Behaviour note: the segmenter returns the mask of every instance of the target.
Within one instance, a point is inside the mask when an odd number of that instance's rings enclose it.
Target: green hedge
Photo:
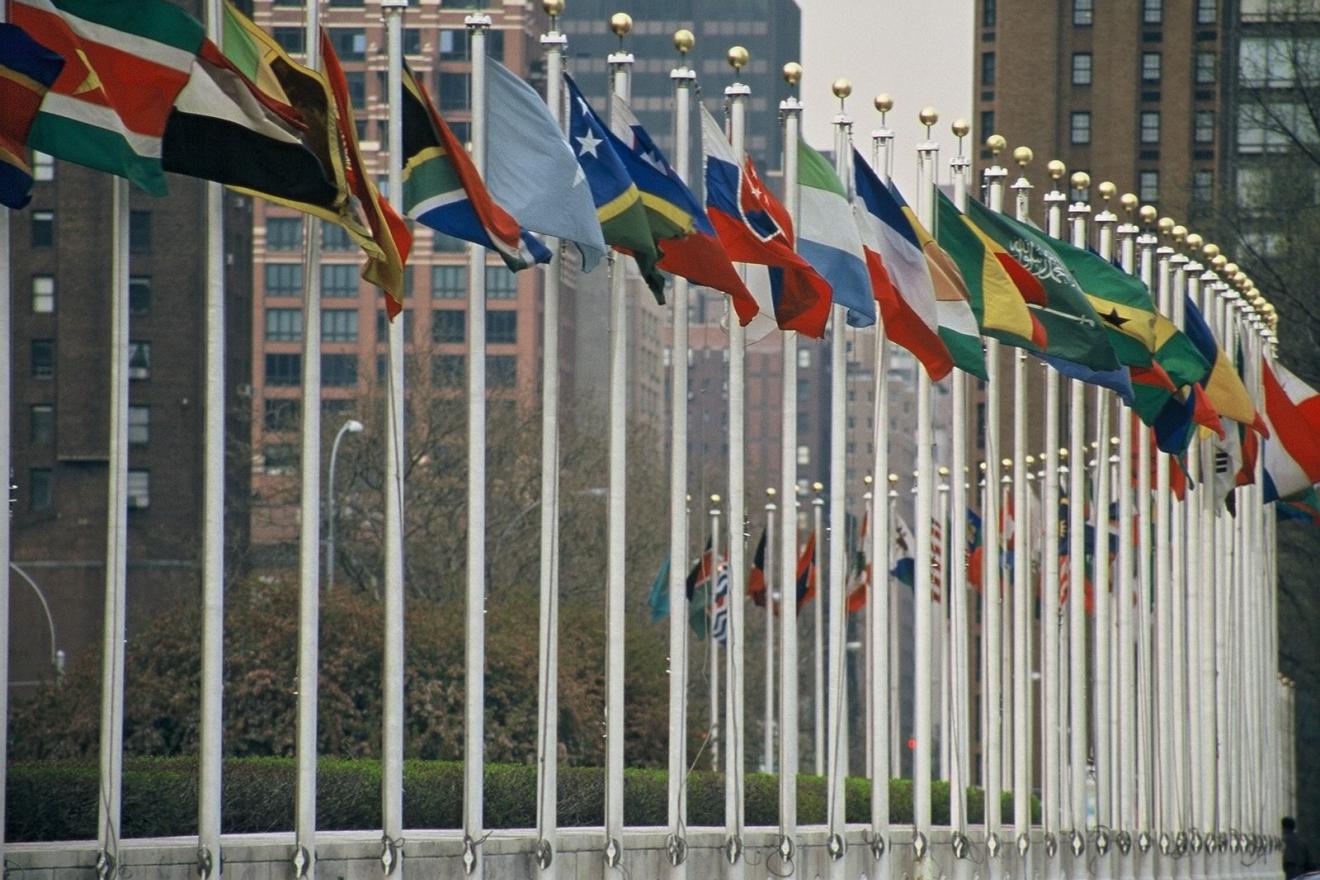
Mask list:
[[[97,768],[80,763],[19,763],[9,766],[7,798],[7,839],[14,841],[94,839],[97,810]],[[127,760],[123,778],[122,827],[126,838],[194,834],[197,810],[197,763],[189,758]],[[294,816],[296,763],[290,758],[227,759],[223,775],[223,830],[229,834],[291,830]],[[321,759],[318,767],[317,826],[329,830],[380,828],[380,763],[374,759]],[[405,827],[444,829],[461,827],[463,767],[460,762],[413,760],[404,763]],[[535,826],[536,776],[534,765],[487,765],[485,772],[485,820],[489,828],[527,828]],[[559,773],[559,823],[565,827],[599,825],[603,823],[604,773],[600,768],[561,767]],[[625,822],[630,825],[666,825],[666,772],[638,769],[625,773]],[[724,824],[723,774],[694,771],[688,787],[688,825],[717,826]],[[746,778],[746,824],[777,825],[778,781],[773,774],[751,773]],[[799,776],[798,819],[803,825],[825,822],[826,788],[822,777]],[[867,779],[850,778],[846,784],[847,814],[852,822],[869,819],[870,784]],[[911,781],[897,778],[890,783],[892,822],[909,823],[912,815]],[[949,784],[935,781],[932,794],[933,822],[946,825],[949,813]],[[984,812],[982,791],[971,787],[968,800],[970,822],[980,822]],[[1012,815],[1012,796],[1002,795],[1004,815]]]

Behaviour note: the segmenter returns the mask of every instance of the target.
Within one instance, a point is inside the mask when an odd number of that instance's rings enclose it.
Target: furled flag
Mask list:
[[[915,539],[910,529],[901,517],[895,512],[893,531],[891,536],[890,557],[893,561],[890,575],[909,588],[915,587]]]
[[[669,582],[670,562],[668,555],[666,555],[657,573],[650,590],[648,598],[648,605],[650,609],[650,619],[653,624],[661,622],[667,618],[670,612]]]
[[[698,639],[706,638],[708,623],[707,607],[709,600],[710,583],[715,564],[715,556],[712,549],[712,540],[708,538],[704,551],[687,575],[685,586],[689,607],[689,623]]]
[[[321,28],[321,49],[326,78],[330,85],[336,107],[339,132],[345,151],[345,173],[349,188],[365,212],[372,239],[380,250],[380,256],[370,255],[360,274],[363,279],[383,289],[387,294],[385,305],[391,320],[401,311],[405,292],[404,266],[410,249],[412,236],[405,222],[380,194],[359,150],[355,123],[347,82],[328,32]]]
[[[30,190],[33,182],[32,171],[27,160],[29,131],[45,94],[59,74],[65,63],[61,57],[35,41],[16,25],[0,22],[0,105],[6,109],[0,116],[0,204],[15,210],[26,206],[30,200]]]
[[[711,604],[711,633],[714,640],[720,644],[728,644],[729,606],[728,597],[730,585],[730,576],[729,567],[726,562],[721,561],[717,568],[713,598]]]
[[[755,552],[748,578],[747,585],[748,595],[757,607],[765,607],[767,592],[765,560],[768,531],[768,525],[763,531]]]
[[[967,542],[966,553],[967,581],[970,586],[979,591],[983,589],[984,579],[984,552],[982,532],[982,520],[980,515],[969,506],[966,510],[966,524]]]
[[[996,242],[975,226],[944,192],[937,192],[937,241],[957,266],[965,283],[977,324],[983,333],[1009,345],[1038,352],[1043,351],[1048,341],[1044,327],[1028,308],[1027,302],[1045,306],[1047,301],[1041,284]]]
[[[552,253],[531,235],[522,231],[517,220],[493,200],[464,147],[438,113],[424,86],[406,67],[402,82],[403,172],[402,204],[409,217],[434,230],[496,251],[511,271],[518,271],[539,262],[549,262]]]
[[[874,324],[876,304],[859,233],[845,187],[829,162],[802,140],[798,149],[798,179],[800,202],[800,214],[798,250],[831,286],[834,305],[844,306],[847,311],[846,321],[850,326],[863,327]]]
[[[1270,438],[1265,444],[1264,466],[1268,476],[1267,493],[1285,499],[1301,494],[1320,481],[1320,394],[1280,364],[1271,365],[1262,358],[1265,418],[1269,426]]]
[[[852,570],[849,575],[850,588],[846,598],[847,613],[853,613],[861,609],[866,603],[871,573],[871,567],[866,558],[866,551],[870,511],[869,505],[865,508],[857,541]]]
[[[814,531],[808,538],[807,542],[798,559],[796,570],[796,610],[800,614],[805,605],[815,598],[817,586],[817,574],[815,560],[815,536]]]
[[[859,153],[853,150],[854,204],[873,291],[878,304],[886,337],[910,352],[921,362],[933,380],[942,379],[953,367],[953,358],[939,334],[939,322],[933,289],[925,259],[917,246],[906,238],[901,230],[905,227],[900,208],[885,186]]]
[[[779,327],[819,338],[823,336],[831,300],[830,286],[794,248],[794,233],[791,221],[786,211],[759,179],[750,156],[736,157],[722,129],[711,114],[701,105],[702,136],[705,165],[706,205],[711,222],[729,257],[735,261],[768,266],[771,274],[771,302],[759,302],[761,314],[772,316]]]
[[[660,257],[639,191],[613,147],[606,127],[586,101],[572,79],[566,75],[564,79],[568,89],[569,113],[569,142],[576,152],[577,160],[588,182],[606,243],[633,256],[644,279],[658,302],[663,303],[665,278],[656,265]]]
[[[1246,388],[1223,349],[1219,346],[1203,315],[1192,298],[1188,295],[1185,300],[1184,332],[1210,367],[1207,375],[1201,381],[1206,397],[1219,415],[1244,425],[1260,430],[1263,426],[1255,407]]]
[[[529,230],[575,243],[581,255],[583,272],[591,272],[605,254],[606,247],[589,185],[573,151],[547,105],[527,83],[494,59],[488,59],[486,181],[491,197]]]
[[[672,167],[623,99],[616,94],[613,98],[610,135],[612,144],[638,188],[661,253],[659,268],[683,277],[696,284],[717,289],[729,295],[741,324],[746,326],[760,310],[755,300],[730,260],[701,204]]]
[[[932,517],[930,521],[932,601],[941,602],[944,590],[943,547],[943,529],[942,524],[938,518]]]
[[[1048,305],[1028,304],[1036,317],[1045,326],[1047,334],[1046,354],[1054,358],[1079,364],[1093,371],[1118,371],[1120,363],[1103,329],[1100,318],[1080,287],[1039,231],[987,208],[975,200],[969,200],[968,216],[984,233],[1004,247],[1013,258],[1040,281],[1047,297]]]

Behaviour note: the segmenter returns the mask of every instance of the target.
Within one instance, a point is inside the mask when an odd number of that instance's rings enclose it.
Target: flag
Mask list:
[[[847,613],[853,613],[864,607],[869,589],[871,569],[866,557],[866,543],[869,530],[869,517],[870,509],[868,505],[864,511],[854,556],[853,567],[849,577],[849,591],[846,598]]]
[[[575,243],[582,257],[582,271],[591,272],[605,254],[606,247],[589,185],[551,110],[528,84],[493,58],[487,60],[487,136],[486,181],[491,198],[515,217],[527,229]]]
[[[984,553],[981,516],[968,506],[966,513],[967,546],[966,551],[967,582],[970,586],[979,591],[983,589],[984,581]]]
[[[720,290],[730,296],[741,324],[747,325],[760,309],[730,260],[701,204],[672,167],[621,97],[614,95],[610,134],[611,142],[638,188],[654,236],[661,253],[660,268],[688,279],[692,283]]]
[[[689,623],[698,639],[705,639],[708,622],[707,608],[710,582],[715,562],[712,547],[712,541],[709,537],[704,551],[687,575],[685,586],[689,607]]]
[[[767,592],[765,560],[768,531],[768,525],[763,531],[753,558],[752,564],[747,583],[748,595],[758,607],[764,607],[766,603]]]
[[[0,205],[19,210],[28,204],[33,181],[32,170],[27,161],[29,131],[45,95],[66,63],[61,57],[35,41],[17,25],[0,22],[0,105],[6,109],[0,119]]]
[[[1080,287],[1051,247],[1045,236],[1033,228],[988,209],[975,200],[970,200],[968,214],[973,223],[1008,251],[1013,258],[1041,282],[1048,304],[1028,303],[1033,313],[1045,327],[1047,335],[1046,355],[1080,364],[1092,370],[1115,371],[1121,366],[1102,326],[1100,318]]]
[[[633,256],[644,279],[658,302],[664,304],[664,277],[656,266],[660,257],[639,191],[610,142],[609,131],[588,104],[571,77],[565,75],[564,80],[568,90],[569,110],[569,141],[576,151],[577,160],[588,182],[606,243]]]
[[[890,557],[893,561],[890,574],[902,584],[912,589],[915,585],[915,539],[910,529],[900,516],[895,512],[890,548]]]
[[[944,571],[942,550],[943,540],[943,524],[933,516],[930,521],[931,563],[932,570],[931,575],[932,601],[941,602],[944,590]]]
[[[875,301],[860,236],[845,188],[829,162],[802,140],[798,149],[798,180],[800,203],[800,227],[799,252],[831,286],[833,303],[847,309],[846,321],[850,326],[865,327],[875,323]]]
[[[708,215],[729,257],[733,260],[767,266],[771,274],[770,300],[760,302],[760,314],[773,317],[778,327],[819,338],[823,336],[831,301],[830,286],[795,249],[792,223],[786,211],[760,180],[750,157],[736,158],[722,129],[705,107],[701,106],[703,152],[705,156],[705,186]]]
[[[670,561],[667,555],[662,562],[651,587],[648,598],[648,605],[650,609],[650,618],[652,623],[658,623],[666,619],[670,612],[670,600],[668,587],[670,567]]]
[[[1119,362],[1125,366],[1149,367],[1156,349],[1156,329],[1157,311],[1149,291],[1140,279],[1123,271],[1093,252],[1043,235],[1040,239],[1047,244],[1076,282],[1099,317]]]
[[[405,292],[403,267],[411,245],[411,233],[403,220],[379,193],[359,150],[355,123],[346,80],[328,32],[321,28],[321,49],[326,78],[330,85],[337,111],[337,122],[346,157],[345,172],[349,187],[365,212],[372,239],[380,250],[380,255],[369,254],[361,273],[363,279],[387,292],[386,307],[391,319],[401,311]]]
[[[976,322],[982,332],[1009,345],[1039,352],[1045,348],[1047,340],[1045,328],[1027,307],[1027,301],[1043,306],[1047,302],[1041,283],[1020,265],[996,242],[975,226],[961,210],[942,192],[937,192],[937,241],[957,266],[965,283]]]
[[[808,538],[807,542],[802,552],[799,556],[796,569],[796,607],[799,615],[805,605],[815,597],[817,586],[817,574],[815,562],[815,536],[814,531]]]
[[[493,200],[464,147],[437,112],[424,86],[405,66],[402,85],[403,169],[402,204],[408,216],[434,230],[496,251],[511,271],[518,271],[539,262],[549,262],[551,254],[539,241],[521,229],[517,220]]]
[[[727,644],[728,636],[729,612],[728,596],[730,584],[730,575],[728,563],[721,561],[717,568],[713,598],[711,604],[712,611],[711,618],[711,636],[720,644]]]
[[[1202,357],[1210,366],[1208,373],[1202,381],[1206,396],[1213,407],[1220,415],[1244,425],[1260,427],[1257,411],[1246,388],[1223,349],[1217,343],[1212,332],[1192,297],[1187,296],[1185,300],[1184,331]]]
[[[1265,417],[1271,436],[1265,444],[1264,466],[1269,475],[1272,493],[1278,498],[1287,499],[1305,492],[1320,481],[1320,394],[1280,364],[1272,366],[1262,358]]]
[[[954,366],[953,358],[939,333],[939,322],[933,287],[925,260],[896,200],[859,153],[854,150],[854,205],[872,287],[880,311],[885,337],[910,352],[922,363],[932,380],[941,380]]]
[[[1277,514],[1280,521],[1289,520],[1308,522],[1313,525],[1320,525],[1320,495],[1314,485],[1290,501],[1279,500],[1276,506]],[[1266,498],[1267,502],[1273,499]]]

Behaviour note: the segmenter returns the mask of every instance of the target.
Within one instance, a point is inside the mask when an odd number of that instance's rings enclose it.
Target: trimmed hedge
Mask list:
[[[94,839],[97,813],[97,766],[82,762],[11,764],[8,776],[6,835],[12,841]],[[197,807],[197,761],[188,758],[128,759],[123,776],[122,827],[124,837],[176,836],[195,834]],[[223,775],[223,830],[227,833],[253,833],[293,829],[296,765],[292,758],[235,758],[226,760]],[[317,800],[318,827],[328,830],[380,828],[380,763],[374,759],[320,759]],[[463,763],[410,759],[404,767],[405,827],[442,829],[461,828]],[[536,768],[530,765],[488,765],[485,770],[485,821],[489,828],[530,828],[535,826]],[[601,768],[561,767],[559,773],[559,824],[565,827],[603,824],[604,774]],[[633,768],[625,772],[625,822],[630,825],[666,825],[667,773]],[[720,826],[724,820],[724,774],[693,771],[688,782],[688,824],[695,826]],[[773,774],[753,773],[746,775],[746,824],[777,824],[778,780]],[[799,776],[798,817],[801,824],[824,823],[826,815],[825,779],[813,776]],[[846,782],[847,814],[852,822],[869,819],[870,782],[852,777]],[[896,778],[890,782],[891,820],[899,824],[912,822],[912,782]],[[948,824],[949,785],[933,782],[932,803],[934,823]],[[983,820],[983,797],[979,788],[968,789],[969,823]],[[1001,799],[1005,816],[1012,814],[1012,796],[1006,792]]]

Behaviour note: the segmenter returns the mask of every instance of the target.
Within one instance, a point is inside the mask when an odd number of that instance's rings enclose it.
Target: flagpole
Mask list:
[[[869,555],[871,562],[868,642],[871,650],[868,677],[871,740],[867,773],[871,783],[869,843],[877,880],[888,880],[892,870],[892,860],[884,858],[887,846],[890,820],[889,779],[899,770],[890,753],[897,737],[891,736],[891,726],[898,709],[890,691],[891,654],[898,649],[889,637],[891,621],[891,591],[889,549],[891,521],[885,480],[889,472],[888,426],[889,414],[888,387],[888,345],[884,330],[883,316],[878,314],[874,333],[872,490]],[[891,96],[880,94],[873,101],[881,116],[880,127],[871,133],[871,166],[888,183],[893,132],[886,127],[886,116],[893,104]]]
[[[13,345],[11,225],[11,210],[0,206],[0,377],[0,424],[12,425],[13,364]],[[10,520],[7,513],[6,521],[0,529],[0,737],[8,743],[9,663],[9,575],[11,560]],[[6,499],[10,496],[11,450],[11,430],[1,430],[0,435],[0,475],[5,479]],[[0,795],[0,865],[6,864],[6,811],[5,798]],[[0,793],[7,792],[8,748],[0,750]],[[7,7],[0,5],[0,23],[7,21]],[[207,826],[199,822],[199,830]]]
[[[775,517],[777,506],[774,501],[776,494],[774,487],[767,487],[766,494],[768,499],[765,505],[766,516],[764,565],[765,601],[764,605],[765,643],[765,671],[763,737],[763,772],[775,773],[774,691],[775,671],[774,602],[774,553],[776,549]]]
[[[719,754],[720,744],[720,644],[713,632],[715,595],[717,591],[721,555],[719,526],[721,513],[719,509],[720,495],[712,494],[709,498],[710,504],[711,566],[706,596],[706,627],[709,650],[709,665],[707,670],[709,687],[709,713],[708,738],[710,746],[711,770],[717,772],[720,768]]]
[[[1001,658],[1003,653],[1001,636],[1002,596],[1000,559],[1001,519],[1000,486],[1003,480],[1000,454],[1001,426],[1000,361],[998,340],[986,337],[986,421],[984,462],[986,490],[982,520],[984,535],[984,563],[982,601],[984,611],[982,628],[985,723],[982,752],[985,822],[984,834],[989,856],[989,873],[991,880],[999,880],[1003,872],[1002,862],[999,858],[1002,823],[1002,805],[999,793],[1003,791],[1000,757],[1003,751]],[[1002,213],[1006,169],[998,164],[998,157],[1007,145],[1002,135],[992,135],[985,141],[993,156],[991,165],[983,172],[990,210]]]
[[[1171,496],[1169,521],[1170,543],[1170,578],[1168,586],[1172,635],[1169,653],[1171,664],[1171,684],[1168,698],[1174,719],[1171,729],[1174,788],[1174,848],[1182,854],[1186,845],[1188,781],[1186,672],[1189,655],[1187,640],[1187,614],[1188,606],[1185,577],[1187,565],[1184,550],[1187,546],[1184,528],[1187,510],[1191,506],[1186,499],[1177,499]],[[1186,229],[1170,221],[1168,234],[1176,251],[1170,257],[1172,290],[1169,316],[1180,330],[1184,325],[1184,308],[1187,280],[1186,265],[1189,259],[1179,251]],[[1189,479],[1187,493],[1193,488]],[[1178,864],[1184,867],[1187,863],[1185,859]]]
[[[203,474],[202,621],[201,670],[199,705],[198,870],[203,878],[219,875],[222,863],[221,844],[223,725],[223,674],[224,548],[226,333],[223,192],[222,185],[208,181],[204,186],[206,212],[205,375]],[[223,44],[223,6],[218,0],[206,0],[205,9],[207,36],[217,44]],[[7,571],[7,556],[0,556],[0,570]],[[6,463],[0,462],[0,475],[9,473]],[[0,288],[0,297],[7,298],[8,284]],[[0,227],[0,239],[7,241],[6,231]],[[4,777],[0,771],[0,791],[4,791]],[[0,323],[8,327],[7,315]],[[9,423],[7,413],[0,422]],[[8,649],[0,642],[0,653]]]
[[[846,534],[846,373],[846,308],[835,300],[831,324],[830,476],[829,514],[830,528],[828,571],[829,575],[829,602],[828,751],[827,809],[829,877],[843,879],[844,873],[846,818],[845,782],[848,742],[846,674],[847,615],[845,605],[848,569],[845,552]],[[839,79],[832,84],[832,92],[839,101],[839,110],[833,119],[835,142],[835,169],[850,205],[853,193],[853,176],[850,169],[852,119],[846,113],[845,102],[852,89],[849,80]]]
[[[917,369],[917,472],[914,516],[918,524],[915,535],[914,620],[913,650],[914,714],[913,734],[915,741],[913,772],[913,853],[916,864],[914,871],[924,870],[925,858],[929,851],[931,828],[931,779],[932,743],[931,694],[933,674],[931,650],[932,608],[932,564],[930,529],[933,495],[932,383],[926,370]],[[934,229],[936,172],[938,160],[938,144],[931,139],[930,130],[939,120],[935,108],[926,107],[919,113],[919,121],[925,128],[925,140],[918,144],[917,210],[920,222],[929,230]]]
[[[614,869],[622,864],[622,836],[624,824],[624,753],[626,593],[626,432],[629,330],[625,264],[620,253],[610,253],[610,296],[611,322],[610,345],[608,501],[607,505],[606,666],[606,716],[605,867]],[[620,40],[620,49],[607,57],[612,92],[626,103],[630,100],[630,74],[634,56],[623,48],[622,41],[632,28],[632,18],[621,12],[611,17],[610,26]],[[611,124],[615,116],[611,102]]]
[[[729,572],[727,641],[728,681],[725,718],[725,802],[726,856],[730,864],[729,875],[734,879],[742,876],[745,864],[741,857],[742,848],[745,760],[744,598],[746,590],[745,529],[746,525],[745,446],[745,329],[734,310],[730,299],[728,310],[729,345],[728,402]],[[740,163],[745,155],[745,121],[750,88],[738,81],[724,89],[729,105],[732,150]],[[746,49],[736,45],[727,52],[727,60],[738,78],[749,57]],[[682,112],[679,117],[682,128],[680,153],[687,153],[687,112]],[[740,275],[746,277],[745,266],[739,265]]]
[[[1029,579],[1029,555],[1026,551],[1027,533],[1018,529],[1015,522],[1015,533],[1020,532],[1023,539],[1014,555],[1013,588],[1013,787],[1014,825],[1021,872],[1030,872],[1030,796],[1032,719],[1030,713],[1030,661],[1029,652],[1031,603]],[[1013,462],[1015,518],[1020,521],[1027,512],[1027,469],[1026,462],[1028,390],[1025,352],[1017,351],[1014,363]],[[1034,156],[1028,147],[1017,147],[1012,156],[1020,168],[1020,176],[1012,185],[1016,198],[1015,215],[1020,222],[1028,219],[1028,200],[1032,186],[1025,177],[1026,169]],[[1050,410],[1047,396],[1046,427],[1057,422],[1057,409]],[[1047,392],[1049,380],[1053,371],[1047,371]]]
[[[933,597],[939,597],[939,603],[933,603],[932,610],[936,616],[933,622],[933,646],[938,663],[933,691],[939,695],[937,728],[939,747],[939,771],[936,778],[944,782],[950,782],[951,753],[949,748],[950,718],[952,628],[949,565],[949,540],[948,519],[950,484],[950,468],[940,465],[937,469],[938,482],[935,487],[935,510],[931,531],[932,537]],[[950,793],[951,824],[957,809],[954,805],[954,791],[951,786]],[[938,544],[933,543],[938,536]]]
[[[1158,451],[1155,460],[1155,508],[1152,520],[1155,530],[1155,568],[1154,593],[1156,634],[1155,638],[1156,708],[1157,715],[1156,744],[1158,758],[1159,846],[1161,855],[1168,856],[1171,842],[1170,834],[1175,816],[1175,789],[1173,726],[1174,707],[1171,700],[1173,668],[1170,648],[1172,644],[1171,584],[1171,480],[1169,455]],[[1173,224],[1168,218],[1160,218],[1157,227],[1164,239],[1156,249],[1159,309],[1165,315],[1172,314],[1173,274],[1170,262],[1173,251],[1166,241]]]
[[[110,414],[108,468],[106,573],[105,582],[102,692],[99,749],[98,847],[97,868],[111,877],[120,871],[124,666],[127,554],[127,481],[128,459],[127,427],[129,400],[128,360],[129,352],[129,196],[127,179],[115,176],[111,179],[112,195],[111,323],[110,332]]]
[[[782,335],[781,475],[780,496],[785,509],[781,519],[781,658],[779,739],[780,743],[778,859],[790,876],[796,871],[794,838],[797,832],[797,789],[799,725],[798,720],[798,656],[796,590],[797,549],[796,474],[797,428],[797,337],[794,331],[785,330]],[[785,209],[796,229],[798,219],[799,195],[797,182],[798,166],[798,145],[802,105],[795,93],[802,75],[802,66],[796,62],[790,62],[783,67],[783,76],[790,89],[790,96],[778,105],[784,125],[784,151]]]
[[[542,880],[555,880],[559,871],[554,857],[558,839],[557,805],[558,723],[559,523],[560,519],[559,452],[560,291],[563,267],[562,243],[556,238],[547,236],[546,243],[552,254],[543,282],[541,406],[542,410],[540,514],[539,631],[540,679],[538,683],[538,747],[537,840],[536,860]],[[543,9],[549,16],[549,30],[539,38],[546,57],[546,103],[557,125],[563,127],[563,58],[568,38],[558,30],[558,18],[564,7],[563,0],[543,0]],[[682,532],[683,482],[678,482],[677,529],[673,529],[674,507],[671,491],[671,530]],[[686,553],[680,553],[679,564],[670,566],[681,573]],[[671,579],[670,599],[671,613],[675,599]],[[686,621],[686,614],[679,614],[680,621]]]

